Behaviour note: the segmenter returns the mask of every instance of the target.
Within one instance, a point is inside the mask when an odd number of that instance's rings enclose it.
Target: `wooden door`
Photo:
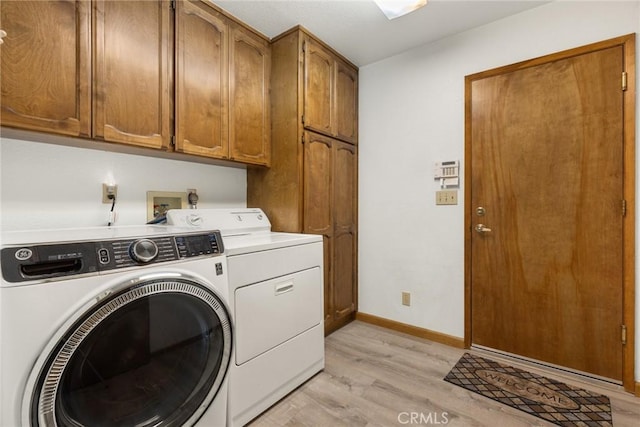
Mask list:
[[[334,94],[334,78],[335,66],[333,56],[317,42],[310,38],[306,37],[304,43],[304,94],[303,125],[308,129],[328,135],[333,135],[333,126],[332,101]]]
[[[471,235],[471,337],[474,344],[488,347],[616,380],[622,379],[623,269],[623,96],[622,79],[624,52],[621,46],[554,55],[527,66],[520,64],[467,77],[468,152],[470,156],[470,202],[468,215]]]
[[[357,141],[358,119],[358,75],[356,70],[339,60],[336,69],[336,85],[335,108],[336,137],[342,140],[355,144]]]
[[[271,135],[269,85],[270,81],[270,43],[234,22],[231,26],[230,64],[230,108],[229,112],[230,158],[240,162],[262,165],[269,165],[270,161],[271,148],[270,141]]]
[[[356,229],[357,211],[356,207],[357,171],[356,150],[354,146],[346,143],[335,141],[333,154],[334,158],[333,163],[333,210],[334,220],[333,255],[334,311],[334,317],[337,322],[355,313],[357,307],[356,248]]]
[[[165,0],[149,1],[114,1],[96,0],[94,18],[94,118],[93,125],[94,137],[108,141],[155,148],[168,148],[170,140],[170,111],[172,55],[173,47],[170,41],[170,2]]]
[[[1,79],[0,118],[1,125],[75,136],[91,136],[91,52],[90,48],[91,8],[89,1],[1,1],[0,6],[0,21],[7,35],[1,48]]]
[[[332,320],[335,306],[334,302],[333,269],[332,263],[333,245],[333,195],[333,148],[334,142],[331,138],[309,132],[304,132],[304,162],[303,171],[304,193],[303,203],[304,233],[323,235],[324,245],[324,268],[325,330]]]
[[[178,1],[176,5],[176,85],[175,102],[176,110],[175,117],[176,151],[216,158],[229,158],[228,106],[228,28],[226,19],[202,2]]]

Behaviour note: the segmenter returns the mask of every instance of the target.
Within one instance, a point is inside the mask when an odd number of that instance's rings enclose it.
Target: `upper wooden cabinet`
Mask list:
[[[353,144],[357,143],[358,131],[358,77],[357,70],[342,61],[337,60],[336,64],[336,94],[334,103],[335,119],[335,136],[340,139]]]
[[[170,58],[172,51],[170,40],[170,3],[165,1],[125,1],[95,0],[94,27],[94,62],[93,137],[109,141],[154,148],[168,148],[171,136],[170,110],[171,90],[171,65]]]
[[[246,163],[265,165],[269,165],[271,152],[270,113],[270,95],[269,90],[271,63],[271,58],[269,42],[236,23],[232,23],[230,34],[230,68],[229,115],[230,159]]]
[[[227,19],[202,3],[178,2],[176,12],[176,113],[175,119],[176,151],[217,158],[229,158],[229,149],[228,113],[229,109],[228,83],[229,69],[229,31]]]
[[[357,140],[357,122],[358,88],[357,69],[334,53],[323,44],[309,35],[304,35],[302,48],[304,53],[303,67],[304,89],[303,122],[305,128],[355,144]]]
[[[0,3],[1,23],[8,34],[2,47],[2,125],[68,135],[88,137],[111,142],[161,149],[252,164],[268,165],[270,158],[269,80],[270,66],[270,47],[268,39],[244,26],[207,1],[193,0],[119,1],[113,0],[71,1],[5,1]],[[39,36],[44,30],[48,37]]]
[[[332,55],[312,38],[305,38],[303,42],[304,62],[304,94],[303,124],[308,129],[329,135],[334,133],[333,107],[335,71],[335,62]]]
[[[228,159],[248,164],[268,165],[270,157],[269,86],[270,64],[270,48],[267,40],[227,17],[204,2],[179,1],[176,6],[176,151],[215,158]]]
[[[0,48],[1,76],[0,116],[2,125],[66,135],[89,137],[91,133],[91,4],[86,2],[66,1],[1,1],[0,6],[0,24],[7,34]]]

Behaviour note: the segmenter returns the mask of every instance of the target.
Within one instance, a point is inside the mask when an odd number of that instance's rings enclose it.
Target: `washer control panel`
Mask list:
[[[171,261],[179,259],[177,253],[174,237],[168,236],[164,237],[160,237],[97,242],[97,254],[100,266],[100,270],[128,267],[145,264],[167,261]]]
[[[57,280],[70,276],[95,273],[103,271],[161,263],[196,257],[214,257],[224,254],[224,247],[220,232],[216,230],[175,235],[144,237],[114,240],[85,241],[54,244],[37,244],[2,248],[1,255],[2,276],[8,282],[16,283],[37,280]]]
[[[155,237],[104,242],[99,242],[97,252],[100,270],[104,270],[136,266],[202,256],[215,256],[223,253],[223,247],[222,238],[218,230],[206,233],[187,234],[172,236]]]
[[[222,239],[218,233],[214,233],[210,234],[204,235],[180,236],[175,238],[177,248],[181,258],[186,258],[195,256],[220,254],[222,251]]]

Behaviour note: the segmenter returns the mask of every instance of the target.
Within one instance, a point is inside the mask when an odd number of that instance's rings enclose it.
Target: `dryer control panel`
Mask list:
[[[124,239],[75,242],[52,244],[34,244],[2,248],[0,255],[3,277],[5,281],[13,283],[37,280],[56,280],[70,276],[95,273],[117,269],[175,261],[196,257],[213,257],[222,255],[224,251],[223,241],[219,231],[209,231],[201,233],[188,233],[176,235],[128,238]]]

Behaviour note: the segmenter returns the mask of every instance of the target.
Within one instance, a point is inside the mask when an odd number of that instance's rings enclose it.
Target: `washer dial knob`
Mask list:
[[[130,255],[132,259],[140,263],[146,263],[150,262],[156,258],[159,252],[158,245],[157,247],[156,243],[149,239],[141,239],[132,243],[130,247]]]

